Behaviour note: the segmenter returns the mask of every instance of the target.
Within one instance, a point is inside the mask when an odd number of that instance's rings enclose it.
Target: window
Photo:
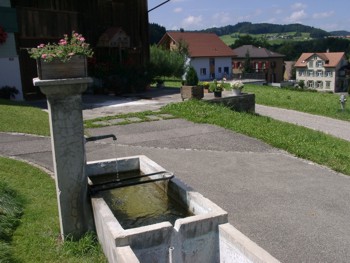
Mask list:
[[[322,67],[323,65],[323,61],[317,61],[316,63],[316,67]]]
[[[332,77],[333,73],[332,75],[332,71],[326,71],[325,74],[326,77]]]
[[[220,67],[218,67],[218,73],[222,73],[222,68]]]
[[[299,70],[298,73],[299,76],[305,76],[305,71],[303,70]]]
[[[323,88],[323,82],[321,81],[317,81],[316,84],[316,88],[321,89]]]
[[[266,62],[263,62],[262,65],[262,69],[266,69]]]
[[[229,67],[224,67],[224,72],[225,74],[229,74]]]
[[[215,58],[210,58],[210,63],[209,61],[210,65],[211,66],[215,66]]]
[[[323,71],[318,70],[316,73],[317,78],[318,77],[322,77],[323,75]]]
[[[206,74],[206,68],[200,68],[200,74],[201,76],[205,76]]]
[[[308,70],[307,75],[313,77],[314,75],[314,71],[312,70]]]
[[[309,88],[313,88],[314,86],[314,82],[310,80],[307,82],[308,89]]]
[[[331,82],[330,81],[326,81],[326,89],[330,89],[331,87]]]
[[[312,60],[308,62],[309,69],[310,68],[312,68],[314,63],[313,62]]]

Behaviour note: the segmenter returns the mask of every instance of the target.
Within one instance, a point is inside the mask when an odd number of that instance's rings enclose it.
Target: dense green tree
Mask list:
[[[168,76],[170,77],[174,76],[179,78],[184,74],[185,70],[185,64],[186,56],[177,51],[169,51],[155,45],[152,45],[150,49],[150,58],[149,73],[154,77]]]
[[[245,58],[243,70],[244,73],[250,73],[252,72],[251,61],[249,52],[248,49],[245,55]]]
[[[256,38],[250,35],[240,35],[234,44],[230,45],[231,48],[234,49],[241,46],[246,45],[252,45],[258,47],[263,47],[268,48],[269,46],[269,45],[265,39],[260,38]]]
[[[159,42],[166,32],[166,28],[155,23],[150,23],[149,26],[149,37],[150,43],[151,45],[156,44]]]

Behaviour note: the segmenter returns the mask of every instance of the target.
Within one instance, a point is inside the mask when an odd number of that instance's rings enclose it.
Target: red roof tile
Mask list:
[[[177,43],[183,41],[187,43],[189,50],[190,57],[234,57],[235,55],[232,49],[225,44],[216,34],[210,33],[181,32],[167,32],[165,36],[169,36],[171,39]]]

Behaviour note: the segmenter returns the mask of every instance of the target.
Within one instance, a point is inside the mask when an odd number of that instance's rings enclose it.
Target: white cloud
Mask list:
[[[198,26],[200,27],[204,26],[202,24],[203,18],[202,20],[202,16],[189,16],[183,20],[182,23],[183,26],[188,29],[192,29],[198,27]]]
[[[182,8],[178,7],[179,8],[175,8],[173,11],[176,13],[180,13],[184,10]]]
[[[276,9],[276,11],[275,9],[273,13],[277,15],[284,13],[283,12],[283,10],[281,9]]]
[[[307,15],[305,11],[303,10],[299,10],[301,11],[296,11],[291,14],[290,16],[285,19],[286,22],[291,23],[297,23],[302,22],[300,21],[307,17]]]
[[[213,19],[215,24],[224,25],[226,25],[232,22],[232,15],[230,13],[226,12],[219,12],[221,13],[217,13],[212,16]]]
[[[331,11],[327,12],[317,13],[313,14],[313,18],[316,19],[321,19],[330,17],[334,15],[335,13],[334,11]]]
[[[290,7],[294,10],[297,10],[304,9],[308,6],[302,3],[295,3]]]

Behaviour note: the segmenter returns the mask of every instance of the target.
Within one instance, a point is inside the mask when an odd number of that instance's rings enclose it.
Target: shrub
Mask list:
[[[196,86],[198,83],[198,78],[197,74],[195,70],[191,65],[188,69],[186,76],[185,85],[192,86]]]

